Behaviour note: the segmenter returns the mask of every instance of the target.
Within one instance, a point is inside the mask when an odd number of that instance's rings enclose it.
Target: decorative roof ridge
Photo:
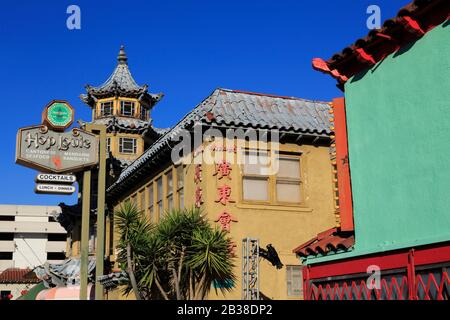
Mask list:
[[[237,90],[222,88],[217,88],[217,90],[233,93],[241,94],[245,94],[259,96],[284,99],[302,101],[314,103],[319,103],[328,104],[331,102],[329,102],[318,100],[301,98],[293,96],[286,96],[273,94],[269,94],[256,92],[241,90]]]
[[[351,77],[358,73],[371,67],[389,55],[399,50],[406,45],[421,38],[435,27],[447,21],[450,17],[450,1],[446,0],[414,0],[399,10],[396,17],[385,20],[381,28],[372,30],[364,37],[359,39],[339,52],[334,54],[331,58],[326,61],[320,58],[313,58],[312,63],[313,69],[330,75],[338,81],[338,87],[343,91],[343,84]]]

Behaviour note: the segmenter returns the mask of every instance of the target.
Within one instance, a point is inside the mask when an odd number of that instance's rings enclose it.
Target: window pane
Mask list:
[[[279,160],[279,168],[277,176],[280,177],[284,177],[300,179],[300,162],[298,158],[283,158],[281,157],[277,160]]]
[[[243,177],[243,198],[246,200],[268,200],[268,178]]]
[[[140,202],[140,208],[141,210],[145,210],[146,208],[145,193],[143,190],[140,194],[141,197]]]
[[[145,108],[145,107],[141,105],[140,110],[140,118],[145,121],[146,119],[147,121],[148,115],[147,117],[148,112]]]
[[[132,138],[120,138],[119,141],[119,152],[123,153],[127,153],[132,154],[136,153],[136,139]]]
[[[161,201],[162,199],[162,177],[161,177],[157,179],[157,201]]]
[[[166,179],[167,183],[167,191],[166,189],[167,195],[174,193],[173,192],[173,180],[172,171],[170,171],[166,174],[167,180]]]
[[[182,188],[184,185],[184,173],[183,166],[181,165],[179,166],[178,166],[176,170],[177,170],[177,189]]]
[[[152,207],[153,205],[154,198],[153,193],[153,185],[152,182],[148,188],[149,200],[149,207]]]
[[[179,208],[182,209],[184,208],[184,191],[185,190],[181,189],[179,191]]]
[[[291,296],[300,297],[302,293],[303,283],[302,270],[302,266],[288,266],[286,267],[287,275],[287,282],[288,296]]]
[[[121,101],[121,114],[125,116],[134,116],[134,102],[126,101]]]
[[[300,202],[300,186],[299,182],[283,181],[277,181],[276,191],[277,193],[277,200],[281,202],[291,202],[296,203]]]
[[[159,218],[161,219],[163,216],[163,212],[164,214],[163,209],[163,205],[161,200],[159,203],[158,201],[158,206]]]
[[[266,151],[246,151],[244,157],[243,162],[244,160],[243,168],[244,174],[254,174],[259,175],[263,174],[262,168],[268,168],[269,163],[269,159],[268,155]]]
[[[173,207],[173,195],[169,196],[167,200],[168,202],[168,211],[172,211]]]

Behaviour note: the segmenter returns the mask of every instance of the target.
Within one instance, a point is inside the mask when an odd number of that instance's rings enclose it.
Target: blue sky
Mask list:
[[[165,98],[153,109],[152,116],[157,127],[169,127],[218,87],[275,94],[321,100],[328,100],[342,95],[331,78],[311,69],[311,59],[315,57],[327,58],[369,32],[366,26],[368,5],[375,4],[381,8],[382,20],[393,17],[408,0],[328,0],[306,1],[295,0],[221,1],[208,0],[150,1],[86,1],[82,0],[62,1],[10,1],[2,1],[0,8],[0,58],[2,63],[0,81],[1,107],[3,112],[0,166],[0,204],[30,204],[55,205],[60,202],[75,203],[76,196],[54,196],[33,194],[36,171],[14,164],[16,133],[19,127],[39,124],[43,107],[52,99],[67,99],[76,109],[75,119],[90,120],[89,108],[77,98],[84,90],[84,84],[98,85],[108,78],[116,64],[116,57],[121,44],[125,45],[131,71],[139,84],[149,84],[151,92],[165,92]],[[81,30],[70,30],[66,28],[67,8],[72,3],[81,8]]]

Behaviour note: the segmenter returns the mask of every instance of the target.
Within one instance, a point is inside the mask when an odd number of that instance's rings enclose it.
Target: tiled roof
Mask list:
[[[331,134],[328,111],[331,107],[325,102],[314,101],[291,97],[278,96],[223,89],[219,89],[215,91],[215,98],[209,106],[207,121],[222,124],[249,127],[267,129],[290,130],[298,132],[305,132],[323,134]]]
[[[374,65],[390,54],[398,50],[408,43],[421,37],[436,26],[443,23],[450,18],[450,0],[415,0],[404,7],[399,11],[396,17],[385,21],[381,29],[372,29],[366,37],[359,39],[353,44],[333,55],[328,61],[318,58],[313,59],[313,68],[319,71],[329,74],[339,81],[341,87],[352,76]]]
[[[37,283],[41,281],[36,277],[36,276],[34,272],[30,269],[9,268],[0,273],[0,283],[9,283],[7,284],[16,283]]]
[[[338,228],[333,228],[318,234],[316,237],[299,246],[292,251],[302,257],[321,255],[325,255],[331,252],[337,252],[338,250],[342,250],[346,251],[354,246],[354,236],[353,232],[340,232]]]
[[[45,263],[44,265],[36,267],[34,271],[39,279],[43,280],[45,282],[50,286],[50,284],[58,286],[74,285],[78,285],[80,282],[80,270],[81,260],[78,258],[70,258],[59,264],[53,264]],[[88,263],[88,280],[92,282],[95,276],[94,272],[95,268],[95,257],[90,256]]]
[[[107,192],[111,192],[125,180],[141,168],[158,153],[169,145],[180,133],[184,129],[191,127],[194,123],[199,122],[211,125],[230,125],[240,127],[249,127],[257,129],[276,129],[282,131],[302,133],[318,136],[328,137],[331,133],[329,119],[329,113],[330,107],[328,103],[297,98],[269,95],[218,88],[190,112],[185,117],[147,149],[144,153],[122,172],[117,181],[108,188]]]

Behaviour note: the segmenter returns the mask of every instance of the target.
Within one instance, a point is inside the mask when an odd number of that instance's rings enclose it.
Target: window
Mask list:
[[[140,111],[140,119],[146,121],[148,118],[148,110],[142,105],[141,104]]]
[[[148,188],[149,202],[148,211],[149,209],[150,220],[153,224],[155,222],[154,217],[154,189],[153,182],[151,182]]]
[[[166,197],[167,201],[168,211],[172,211],[173,207],[173,175],[172,170],[171,170],[166,173]]]
[[[157,202],[158,212],[159,218],[161,218],[163,214],[163,190],[162,181],[162,177],[160,177],[156,180],[157,194]]]
[[[135,194],[131,196],[130,201],[131,205],[133,205],[137,207],[138,203],[137,205],[137,195]]]
[[[145,190],[141,190],[139,194],[140,195],[139,208],[142,212],[143,211],[147,208],[146,207]]]
[[[14,233],[0,233],[0,241],[10,241],[14,240]]]
[[[48,241],[66,241],[67,237],[67,235],[65,234],[48,234],[48,238],[47,236]]]
[[[277,163],[273,162],[267,151],[247,150],[244,155],[242,170],[243,171],[242,194],[243,201],[256,201],[274,204],[297,204],[301,203],[301,180],[300,159],[299,155],[284,154],[276,156]]]
[[[66,257],[64,252],[47,252],[47,260],[64,260]]]
[[[246,151],[244,156],[243,173],[243,200],[265,201],[269,201],[269,177],[266,172],[264,176],[265,167],[267,167],[268,155],[266,151]]]
[[[109,136],[106,140],[106,152],[109,153],[111,152],[111,139]]]
[[[9,290],[1,290],[0,293],[0,300],[11,300],[11,291]]]
[[[120,106],[120,111],[121,115],[126,116],[134,116],[135,112],[135,103],[130,101],[121,101]]]
[[[137,150],[137,143],[136,139],[132,138],[119,138],[119,152],[121,153],[132,154],[136,154]]]
[[[300,172],[300,161],[298,157],[281,156],[278,158],[279,162],[279,169],[276,178],[276,196],[278,202],[283,202],[300,203],[301,199]]]
[[[0,252],[0,260],[12,260],[13,258],[13,252]]]
[[[303,295],[303,283],[302,266],[292,265],[287,265],[286,267],[287,279],[287,295],[290,297],[302,297]]]
[[[0,214],[0,221],[15,221],[15,216],[1,216]]]
[[[105,102],[102,102],[100,105],[100,114],[102,117],[112,115],[113,113],[113,101],[109,101]]]
[[[177,178],[177,185],[178,203],[178,207],[181,209],[185,208],[184,207],[184,169],[183,165],[181,165],[176,168]]]

